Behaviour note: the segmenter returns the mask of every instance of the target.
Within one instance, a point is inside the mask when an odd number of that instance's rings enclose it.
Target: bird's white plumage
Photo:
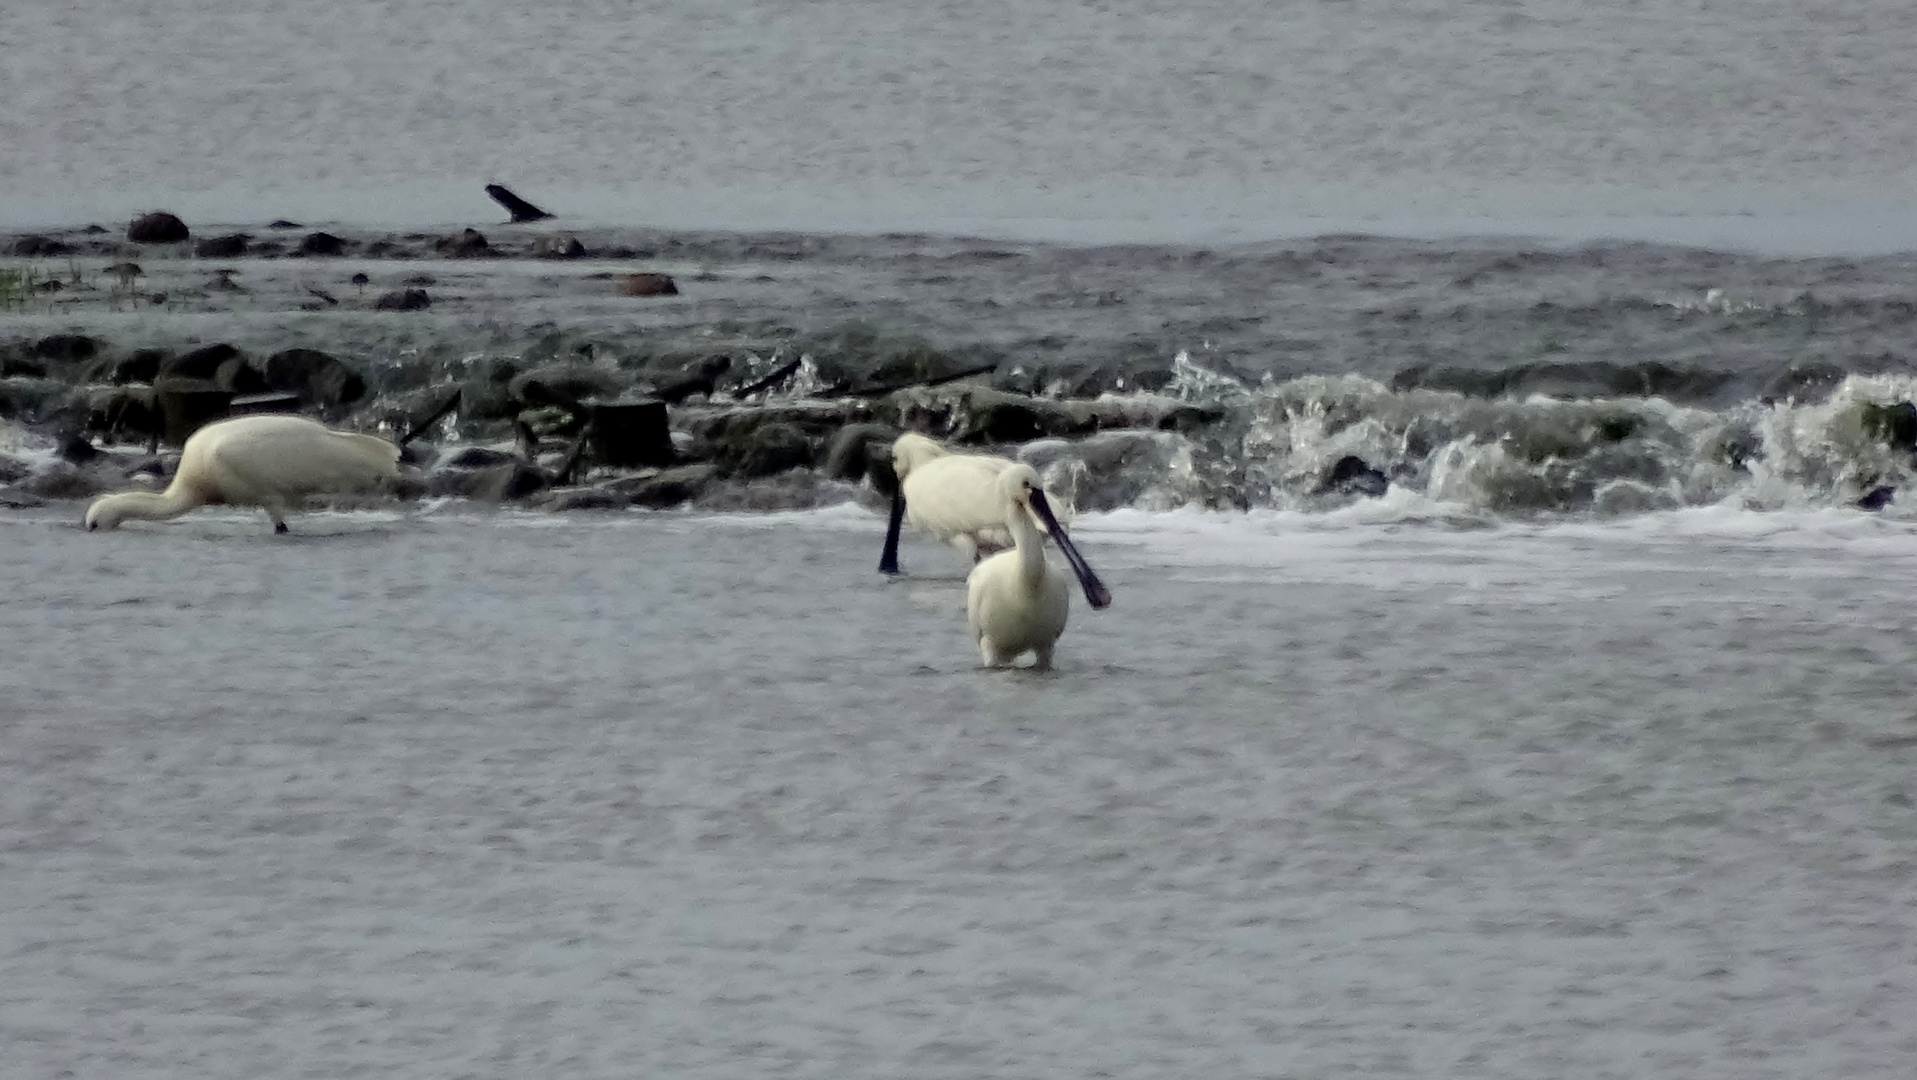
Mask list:
[[[907,432],[893,444],[893,464],[905,501],[905,520],[914,527],[961,550],[968,558],[1011,547],[1014,539],[1006,527],[1002,497],[996,484],[1002,474],[1019,463],[999,456],[953,453],[927,436]],[[1062,521],[1070,521],[1070,505],[1053,495],[1052,502]]]
[[[1037,668],[1050,668],[1055,646],[1067,623],[1071,579],[1067,571],[1046,561],[1042,533],[1032,519],[1031,493],[1042,490],[1036,472],[1028,466],[1016,464],[1000,473],[994,485],[1000,516],[1014,546],[979,563],[968,577],[968,623],[986,666],[1006,666],[1025,652],[1033,652]]]
[[[285,530],[285,516],[310,496],[388,491],[398,476],[399,447],[379,437],[331,430],[316,421],[296,416],[269,414],[228,419],[207,425],[189,436],[173,479],[164,492],[125,492],[101,497],[89,507],[84,521],[88,529],[113,529],[126,519],[160,520],[175,517],[205,504],[261,507],[280,531]]]

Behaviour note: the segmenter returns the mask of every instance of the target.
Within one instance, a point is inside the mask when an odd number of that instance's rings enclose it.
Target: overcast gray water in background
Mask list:
[[[1297,515],[1114,515],[1085,524],[1080,541],[1117,596],[1108,612],[1074,611],[1055,674],[977,672],[949,552],[911,545],[912,580],[887,586],[872,572],[880,519],[848,509],[778,516],[313,515],[275,539],[257,515],[214,512],[170,526],[87,537],[46,514],[1,518],[8,678],[0,697],[0,1035],[7,1077],[750,1077],[1210,1076],[1902,1078],[1914,1058],[1917,638],[1903,586],[1917,566],[1903,529],[1856,515],[1669,514],[1628,523],[1464,530],[1340,527]]]
[[[437,0],[370,2],[80,0],[9,6],[0,18],[0,217],[18,226],[121,217],[162,203],[196,221],[246,222],[285,215],[371,224],[490,220],[481,184],[503,179],[581,220],[674,227],[965,231],[1082,239],[1225,240],[1360,229],[1391,234],[1528,231],[1855,252],[1917,246],[1917,92],[1907,64],[1917,7],[1877,0],[1629,3],[1368,0],[898,4],[872,0],[682,2]]]

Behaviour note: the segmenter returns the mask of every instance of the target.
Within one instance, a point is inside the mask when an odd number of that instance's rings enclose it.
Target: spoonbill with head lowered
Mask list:
[[[1013,539],[1013,548],[978,563],[968,578],[968,621],[985,666],[1007,666],[1026,651],[1033,652],[1037,669],[1050,668],[1055,645],[1066,624],[1069,608],[1070,582],[1064,570],[1047,562],[1042,541],[1048,532],[1077,577],[1089,605],[1100,610],[1111,604],[1110,593],[1085,561],[1053,513],[1035,470],[1019,463],[999,473],[995,486],[1005,527]]]
[[[162,520],[179,516],[203,505],[218,504],[263,508],[280,534],[289,531],[284,517],[310,495],[365,493],[389,489],[398,477],[399,447],[376,436],[330,430],[312,419],[282,414],[259,414],[218,421],[198,429],[185,441],[179,466],[165,492],[135,491],[101,496],[85,512],[86,529],[115,529],[123,520]]]
[[[900,573],[897,554],[902,524],[908,521],[915,527],[957,548],[974,562],[988,553],[1012,546],[997,480],[1017,463],[1006,458],[979,454],[955,454],[928,436],[908,432],[893,442],[892,463],[899,484],[894,494],[880,568],[886,574]],[[1071,515],[1068,508],[1062,516],[1068,521]]]

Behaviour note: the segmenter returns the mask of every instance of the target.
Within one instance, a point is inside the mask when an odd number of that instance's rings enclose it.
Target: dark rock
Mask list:
[[[215,343],[160,362],[155,381],[170,379],[204,380],[231,394],[255,394],[271,389],[264,378],[233,345],[225,343]]]
[[[38,423],[61,411],[72,395],[72,389],[65,383],[59,380],[35,378],[0,378],[0,417],[18,419],[30,423]]]
[[[285,219],[276,219],[268,224],[267,228],[275,230],[296,230],[304,227],[302,224]]]
[[[94,472],[63,463],[29,478],[18,489],[37,498],[54,500],[79,500],[92,498],[106,490],[103,481]]]
[[[305,236],[295,250],[295,254],[305,256],[330,257],[344,255],[346,242],[338,236],[317,230]]]
[[[601,464],[623,468],[666,465],[675,460],[666,402],[655,400],[632,401],[589,404],[588,446],[594,459]]]
[[[423,289],[410,288],[385,293],[375,300],[374,310],[397,311],[419,311],[431,306],[431,298]]]
[[[475,446],[463,448],[450,457],[444,465],[449,468],[472,469],[496,466],[518,460],[517,455],[507,451]]]
[[[204,425],[227,416],[234,395],[231,390],[200,379],[162,377],[153,387],[153,398],[157,407],[160,439],[169,446],[182,446],[190,435]]]
[[[1894,500],[1896,492],[1895,486],[1877,486],[1856,501],[1855,505],[1859,508],[1870,511],[1878,511],[1891,504]]]
[[[662,509],[680,505],[700,496],[715,478],[716,470],[712,465],[701,463],[665,469],[647,475],[623,478],[600,485],[601,490],[622,494],[634,505],[655,509]]]
[[[201,240],[195,247],[195,255],[199,258],[215,259],[236,258],[246,254],[250,238],[247,234],[237,233]]]
[[[549,218],[553,215],[526,201],[502,185],[489,183],[485,188],[487,195],[510,212],[513,223],[520,223],[536,221]]]
[[[190,233],[186,225],[174,214],[163,212],[154,212],[136,218],[129,224],[126,235],[129,241],[137,243],[173,243],[184,242],[190,238]]]
[[[620,295],[631,297],[645,297],[678,295],[679,291],[674,280],[668,275],[660,273],[635,273],[623,277],[618,284],[618,291]]]
[[[736,431],[714,444],[714,459],[721,469],[733,476],[747,478],[771,475],[794,468],[809,467],[814,459],[813,447],[804,430],[794,423],[773,422]]]
[[[1725,427],[1707,440],[1704,447],[1704,452],[1708,458],[1740,471],[1746,470],[1749,461],[1763,457],[1763,443],[1761,435],[1753,429],[1742,424],[1733,424]]]
[[[157,349],[139,349],[120,360],[109,369],[107,381],[117,384],[123,384],[140,382],[151,383],[158,377],[161,366],[167,358],[167,353]]]
[[[490,246],[486,238],[476,230],[467,228],[455,236],[441,238],[435,242],[434,246],[437,251],[451,257],[474,257],[490,254]]]
[[[61,459],[73,464],[84,465],[100,457],[100,451],[87,439],[82,434],[72,433],[67,435],[61,440],[57,452]]]
[[[965,401],[969,407],[963,436],[969,440],[993,443],[1020,443],[1048,435],[1074,433],[1078,425],[1071,424],[1061,431],[1055,417],[1055,410],[1044,409],[1038,400],[1000,393],[970,395]]]
[[[890,447],[900,434],[898,430],[886,425],[866,423],[847,424],[834,434],[828,444],[820,466],[821,474],[830,479],[856,481],[862,478],[870,480],[874,488],[889,497],[898,485],[890,460]]]
[[[123,388],[91,392],[86,399],[87,416],[83,428],[111,442],[133,440],[148,441],[158,431],[160,420],[151,389]]]
[[[339,359],[318,350],[294,348],[272,354],[265,362],[263,374],[266,383],[270,388],[294,393],[310,405],[329,410],[342,408],[359,401],[365,396],[367,388],[363,378]]]
[[[1886,406],[1868,402],[1863,404],[1860,419],[1865,433],[1894,449],[1906,452],[1917,452],[1917,405],[1907,401]]]
[[[663,381],[653,395],[668,404],[677,404],[696,393],[709,397],[715,392],[718,379],[731,369],[732,361],[729,356],[717,355],[701,360],[695,369],[680,373],[679,377]]]
[[[9,350],[0,354],[0,378],[8,378],[19,377],[41,379],[49,377],[49,368],[45,362]]]
[[[1370,498],[1382,496],[1388,488],[1390,482],[1384,473],[1372,467],[1362,459],[1354,455],[1346,455],[1335,463],[1321,482],[1318,490],[1320,494],[1354,495]]]
[[[549,364],[513,377],[508,385],[514,400],[525,406],[555,406],[571,410],[588,399],[599,397],[618,397],[623,387],[619,375],[606,369],[588,365],[564,364]]]
[[[515,460],[501,465],[475,471],[468,497],[489,502],[517,501],[546,490],[552,485],[552,477],[543,470],[529,463]]]
[[[34,235],[17,238],[11,248],[13,255],[21,257],[52,257],[72,254],[74,250],[69,244],[48,237]]]
[[[56,334],[41,338],[30,345],[29,356],[65,364],[79,363],[94,357],[99,350],[100,343],[95,339],[79,334]]]

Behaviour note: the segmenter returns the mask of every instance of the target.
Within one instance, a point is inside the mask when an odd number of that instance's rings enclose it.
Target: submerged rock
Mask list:
[[[557,512],[624,509],[631,505],[630,498],[621,493],[599,487],[583,486],[550,489],[533,500],[533,505],[540,509]]]
[[[678,295],[679,291],[674,280],[668,275],[660,273],[633,273],[619,280],[618,291],[620,295],[631,297],[645,297]]]
[[[711,464],[700,463],[669,468],[646,474],[618,479],[599,485],[599,489],[622,494],[631,504],[647,508],[662,509],[682,504],[700,496],[714,480],[717,470]]]
[[[244,232],[201,240],[195,247],[195,256],[199,258],[214,259],[236,258],[247,254],[250,238]]]
[[[495,503],[521,500],[547,490],[552,486],[552,476],[537,466],[516,458],[499,464],[476,469],[450,468],[435,472],[426,479],[426,490],[429,495],[460,497]]]
[[[435,242],[434,247],[439,253],[456,258],[474,257],[491,254],[490,246],[485,236],[473,228],[465,228],[457,235],[441,238]]]
[[[394,290],[383,294],[375,300],[374,309],[384,311],[417,311],[429,308],[432,302],[428,293],[422,288],[407,288],[402,290]]]
[[[1824,403],[1850,373],[1834,364],[1814,362],[1810,363],[1793,363],[1767,381],[1756,396],[1761,404],[1814,405]]]
[[[443,464],[448,469],[477,469],[497,466],[518,460],[518,455],[513,452],[486,447],[473,446],[461,449],[449,457]]]
[[[1905,401],[1887,405],[1866,402],[1861,407],[1860,421],[1866,433],[1893,449],[1909,453],[1917,453],[1917,404]]]
[[[72,254],[74,250],[72,246],[56,239],[37,235],[30,235],[17,238],[11,248],[12,254],[21,257],[52,257]]]
[[[746,478],[766,476],[796,468],[808,467],[813,463],[815,450],[804,429],[796,424],[777,421],[753,426],[738,425],[713,443],[713,460],[729,475]]]
[[[1855,505],[1859,508],[1871,511],[1878,511],[1889,505],[1895,500],[1896,490],[1894,486],[1883,485],[1875,487],[1857,500]]]
[[[1355,455],[1346,455],[1335,463],[1320,483],[1318,494],[1354,495],[1370,498],[1382,496],[1389,488],[1389,481],[1385,474]]]
[[[551,236],[542,236],[535,239],[530,250],[536,257],[552,259],[575,259],[587,257],[588,251],[578,239],[568,234]]]

